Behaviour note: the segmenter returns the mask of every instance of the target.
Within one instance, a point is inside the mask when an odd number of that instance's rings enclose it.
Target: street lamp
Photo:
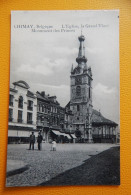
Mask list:
[[[91,131],[92,127],[91,118],[91,114],[90,110],[91,112],[90,106],[89,104],[89,109],[87,115],[86,126],[88,134],[88,143],[92,143],[92,135]],[[88,120],[88,121],[87,122],[87,120]]]

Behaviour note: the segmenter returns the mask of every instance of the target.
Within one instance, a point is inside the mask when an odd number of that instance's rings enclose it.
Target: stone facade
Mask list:
[[[78,56],[76,59],[76,61],[78,64],[74,69],[72,64],[72,66],[70,80],[71,81],[70,84],[70,108],[72,112],[73,116],[74,115],[72,123],[74,130],[79,130],[81,133],[81,137],[85,140],[89,141],[90,143],[92,140],[91,122],[92,108],[92,73],[91,68],[87,66],[87,60],[85,56],[85,52],[84,43],[85,37],[82,35],[79,37],[78,38],[80,42],[80,46],[79,49]]]
[[[43,138],[44,138],[46,142],[48,142],[52,140],[52,130],[55,130],[60,131],[64,130],[64,125],[65,113],[65,109],[61,107],[56,98],[56,96],[50,96],[45,94],[45,92],[38,92],[36,93],[37,97],[37,129],[41,131],[42,131]]]
[[[36,129],[36,122],[37,100],[35,95],[30,91],[29,90],[29,85],[25,82],[23,81],[13,82],[13,87],[10,88],[9,107],[9,129],[8,134],[9,142],[13,142],[17,140],[25,142],[26,141],[25,138],[28,138],[31,132],[34,131],[37,136]]]

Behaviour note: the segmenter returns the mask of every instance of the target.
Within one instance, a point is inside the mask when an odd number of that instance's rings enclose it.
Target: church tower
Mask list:
[[[78,37],[78,39],[80,43],[79,49],[78,56],[76,59],[77,65],[74,69],[72,64],[70,82],[70,108],[72,111],[73,117],[72,126],[73,124],[73,129],[78,130],[81,132],[81,137],[86,141],[91,142],[92,140],[91,118],[92,112],[92,74],[91,67],[88,67],[87,64],[87,59],[85,56],[85,49],[84,45],[85,37],[82,35]]]

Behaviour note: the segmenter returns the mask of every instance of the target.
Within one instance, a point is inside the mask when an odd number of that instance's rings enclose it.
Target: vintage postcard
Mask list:
[[[8,137],[6,187],[23,186],[52,186],[75,185],[120,185],[120,141],[119,98],[119,10],[81,10],[77,11],[11,11],[11,48],[10,71],[9,110]]]

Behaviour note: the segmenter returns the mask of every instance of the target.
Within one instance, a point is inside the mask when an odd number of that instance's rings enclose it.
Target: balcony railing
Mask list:
[[[33,121],[27,121],[27,124],[33,124]]]
[[[13,102],[9,102],[9,106],[13,106]]]
[[[9,122],[12,122],[13,120],[13,118],[9,118]]]
[[[43,126],[43,123],[38,121],[37,122],[37,126]]]
[[[23,105],[21,104],[19,104],[18,107],[22,109],[23,109]]]
[[[33,111],[33,107],[29,106],[28,105],[27,109]]]
[[[22,119],[18,119],[18,123],[22,123],[24,121]]]

